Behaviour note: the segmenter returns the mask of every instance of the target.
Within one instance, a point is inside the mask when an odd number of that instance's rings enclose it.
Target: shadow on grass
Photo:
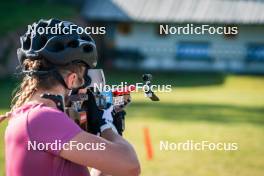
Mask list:
[[[203,104],[169,104],[164,103],[160,104],[152,103],[132,103],[128,109],[127,108],[128,114],[128,118],[132,117],[139,117],[143,119],[146,118],[158,118],[163,120],[188,121],[206,121],[210,122],[233,123],[238,123],[243,122],[264,125],[264,116],[263,118],[264,111],[264,107],[259,108],[238,106],[229,105],[225,105],[217,104],[219,105]]]
[[[226,76],[225,74],[220,73],[216,73],[194,72],[168,72],[146,71],[136,71],[118,70],[120,71],[114,70],[105,70],[104,73],[105,71],[106,80],[108,84],[116,84],[121,82],[125,82],[125,81],[131,84],[135,83],[142,82],[141,78],[142,74],[147,73],[151,73],[153,76],[153,84],[169,84],[173,86],[174,87],[194,87],[201,86],[220,85],[224,83]]]

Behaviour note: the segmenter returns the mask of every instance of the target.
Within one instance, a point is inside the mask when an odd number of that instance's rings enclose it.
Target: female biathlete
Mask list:
[[[73,31],[73,33],[62,34],[44,33],[40,34],[36,32],[38,28],[59,26],[66,27],[74,24],[69,22],[52,19],[47,21],[41,19],[38,23],[34,23],[20,39],[21,47],[17,50],[18,58],[24,77],[19,89],[14,97],[11,111],[0,118],[9,120],[5,133],[6,176],[78,176],[99,175],[130,176],[137,176],[140,172],[140,165],[133,147],[122,137],[116,133],[115,127],[112,123],[113,119],[111,112],[112,108],[102,111],[104,113],[98,113],[94,124],[94,129],[98,129],[100,136],[89,133],[83,130],[66,114],[58,109],[54,101],[47,99],[41,98],[42,93],[48,93],[56,95],[60,94],[67,98],[71,91],[84,88],[87,81],[85,77],[87,70],[95,67],[97,62],[97,53],[95,44],[92,38],[86,34],[79,34]],[[87,147],[69,147],[73,144],[84,145],[91,144],[102,144],[100,150],[87,150]],[[96,109],[95,101],[91,101],[87,104],[91,104]],[[92,168],[90,174],[87,167]],[[68,146],[68,149],[60,146]]]

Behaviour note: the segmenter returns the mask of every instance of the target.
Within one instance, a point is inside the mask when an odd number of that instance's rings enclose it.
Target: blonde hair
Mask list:
[[[48,90],[60,83],[58,81],[58,80],[51,75],[45,76],[47,77],[42,77],[42,78],[36,75],[30,75],[32,76],[25,75],[21,83],[17,89],[15,89],[13,98],[11,102],[11,111],[6,113],[5,115],[0,115],[0,123],[11,116],[12,111],[17,108],[21,106],[25,103],[30,100],[36,91],[40,88],[47,90]],[[44,59],[39,58],[38,60],[25,59],[23,63],[23,67],[26,71],[30,71],[35,70],[35,71],[43,69],[48,68],[52,65],[49,63]],[[81,63],[73,63],[75,64],[71,64],[62,66],[57,66],[57,67],[59,71],[62,75],[63,77],[69,71],[74,72],[80,75],[81,71],[80,67],[84,65]]]
[[[20,84],[19,88],[16,92],[11,102],[12,110],[19,107],[30,99],[36,91],[38,87],[39,82],[39,78],[38,77],[28,76],[26,75],[23,79],[22,83]],[[36,70],[38,70],[39,69],[41,64],[41,60],[34,60],[26,59],[23,64],[25,69],[29,71]]]
[[[30,75],[32,76],[25,75],[20,85],[15,91],[11,104],[11,110],[13,110],[21,106],[25,103],[29,101],[37,90],[40,88],[45,89],[43,90],[48,90],[60,83],[59,82],[53,75],[49,75],[45,77],[40,77],[36,75]],[[33,60],[29,59],[25,59],[23,63],[23,66],[26,71],[39,70],[44,69],[42,68],[47,68],[51,67],[51,63],[49,63],[44,59]],[[74,63],[76,64],[71,64],[57,67],[62,76],[65,76],[69,71],[78,73],[79,76],[81,68],[80,67],[84,65],[80,63]]]

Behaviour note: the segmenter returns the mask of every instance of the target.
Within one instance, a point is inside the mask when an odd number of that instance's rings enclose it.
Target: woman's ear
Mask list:
[[[77,76],[77,74],[75,73],[71,73],[67,75],[69,76],[66,77],[65,83],[67,84],[68,88],[70,88],[70,89],[74,87],[74,83]]]

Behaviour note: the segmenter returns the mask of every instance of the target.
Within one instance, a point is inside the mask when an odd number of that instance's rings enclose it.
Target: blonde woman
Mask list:
[[[19,62],[24,76],[20,88],[15,95],[11,112],[1,117],[1,119],[8,118],[9,121],[5,133],[6,176],[86,176],[90,175],[89,171],[86,167],[95,168],[103,173],[116,176],[135,176],[140,174],[140,166],[135,152],[133,148],[126,140],[116,133],[115,127],[112,123],[113,119],[110,108],[97,114],[95,126],[99,130],[100,136],[94,135],[83,130],[63,112],[59,110],[54,102],[48,99],[41,98],[41,94],[45,93],[65,95],[66,99],[70,92],[84,87],[87,82],[86,74],[87,70],[95,67],[97,62],[97,56],[95,43],[89,35],[76,33],[58,34],[48,33],[40,34],[36,32],[39,28],[56,26],[65,27],[75,24],[65,21],[52,19],[48,21],[41,20],[37,23],[34,23],[20,39],[21,47],[17,50]],[[87,150],[84,148],[80,150],[76,147],[66,150],[63,148],[54,148],[49,145],[42,150],[29,150],[29,143],[46,144],[51,144],[58,141],[63,145],[67,144],[69,145],[73,142],[84,145],[88,143],[93,144],[104,144],[104,150]],[[104,175],[99,172],[94,171],[92,175]]]

